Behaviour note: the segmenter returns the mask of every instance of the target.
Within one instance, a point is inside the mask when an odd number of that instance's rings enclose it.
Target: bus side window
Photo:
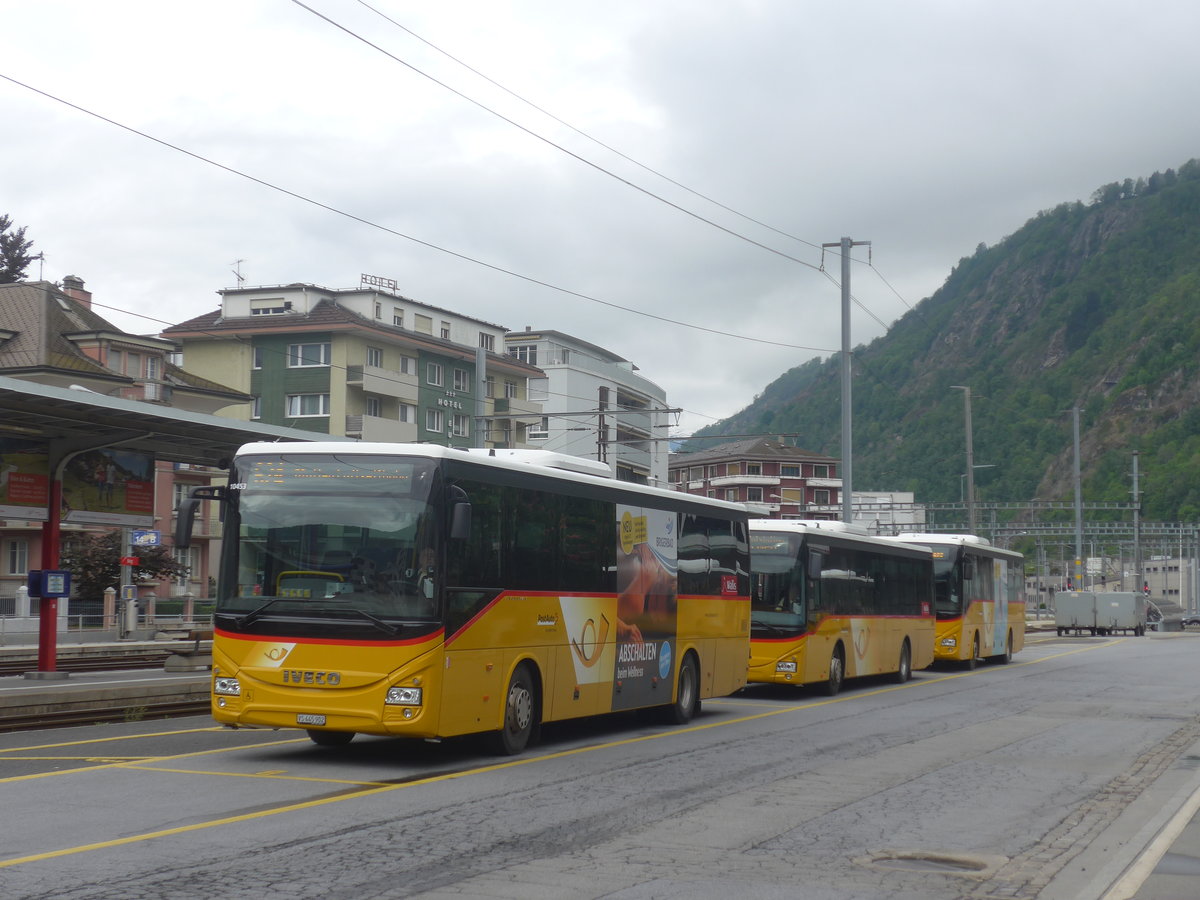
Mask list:
[[[808,555],[807,566],[807,594],[809,612],[820,609],[822,605],[821,581],[823,568],[823,554],[811,550]]]
[[[973,556],[964,555],[962,559],[962,577],[964,581],[969,581],[974,579],[975,575],[975,561]]]

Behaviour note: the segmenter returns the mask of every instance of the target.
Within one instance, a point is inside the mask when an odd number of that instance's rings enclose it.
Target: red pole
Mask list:
[[[42,571],[58,569],[59,561],[61,501],[61,482],[56,478],[51,478],[48,519],[43,523],[41,557]],[[38,671],[43,672],[55,672],[57,649],[56,645],[58,610],[56,598],[42,597],[39,606],[39,632]]]

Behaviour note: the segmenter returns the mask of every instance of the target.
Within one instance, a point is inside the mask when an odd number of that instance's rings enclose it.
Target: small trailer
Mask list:
[[[1055,611],[1055,622],[1058,635],[1069,634],[1081,634],[1087,632],[1092,635],[1097,635],[1096,604],[1095,593],[1088,591],[1063,591],[1056,594],[1054,599]]]
[[[1134,592],[1114,592],[1068,591],[1055,594],[1055,622],[1058,635],[1071,634],[1110,635],[1118,632],[1140,636],[1145,635],[1147,620],[1147,602],[1142,594]]]
[[[1147,622],[1147,600],[1141,592],[1096,592],[1096,627],[1099,634],[1106,635],[1118,632],[1140,636],[1145,635]]]

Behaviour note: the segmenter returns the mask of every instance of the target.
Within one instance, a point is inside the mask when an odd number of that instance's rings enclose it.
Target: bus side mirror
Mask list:
[[[472,508],[470,502],[458,502],[453,505],[450,535],[452,539],[465,541],[470,537],[472,518]]]
[[[450,529],[450,539],[466,541],[469,537],[471,529],[472,509],[468,494],[460,486],[454,485],[449,489],[452,506]]]
[[[187,497],[180,502],[177,512],[177,518],[174,539],[174,546],[178,548],[186,548],[190,546],[196,511],[203,499],[223,500],[226,495],[226,489],[221,486],[197,486],[190,490]]]

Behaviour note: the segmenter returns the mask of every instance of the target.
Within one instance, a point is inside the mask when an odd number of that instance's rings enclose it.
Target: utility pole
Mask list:
[[[1073,470],[1075,509],[1075,560],[1073,586],[1074,590],[1081,590],[1083,581],[1082,576],[1082,535],[1083,531],[1082,522],[1082,505],[1079,418],[1079,407],[1072,407],[1073,421],[1073,437],[1074,455]]]
[[[1134,507],[1133,512],[1133,565],[1135,580],[1135,590],[1139,593],[1143,592],[1143,582],[1141,570],[1140,523],[1139,461],[1139,451],[1134,451],[1132,455],[1132,494]]]
[[[842,237],[838,243],[824,243],[821,247],[839,247],[841,255],[841,303],[842,325],[841,364],[841,410],[842,420],[840,473],[842,484],[841,490],[843,517],[844,523],[851,524],[853,519],[852,476],[852,426],[850,340],[850,251],[853,246],[870,246],[870,241],[854,241],[848,237]]]
[[[966,498],[968,518],[968,534],[976,534],[976,515],[974,478],[972,413],[971,402],[971,390],[969,386],[963,386],[951,385],[952,388],[964,391],[965,416],[967,481],[967,494]]]

